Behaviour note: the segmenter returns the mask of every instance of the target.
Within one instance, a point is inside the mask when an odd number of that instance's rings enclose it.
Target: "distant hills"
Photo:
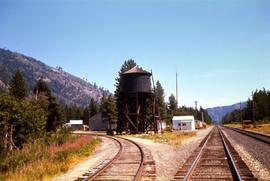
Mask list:
[[[46,81],[47,81],[53,93],[57,98],[59,102],[69,104],[76,104],[81,106],[85,106],[89,104],[90,98],[93,98],[98,101],[102,98],[103,94],[109,94],[109,91],[103,89],[99,87],[94,83],[94,85],[85,80],[82,79],[66,72],[60,67],[55,68],[47,65],[31,57],[26,56],[22,54],[3,49],[0,48],[0,90],[7,90],[9,82],[18,68],[22,73],[27,85],[28,89],[32,91],[38,79],[41,77]]]
[[[226,114],[233,111],[233,110],[240,109],[240,103],[236,103],[236,104],[225,106],[214,107],[212,108],[207,108],[208,113],[212,119],[214,121],[219,123],[225,115]],[[241,105],[242,109],[246,107],[247,106],[247,102],[242,102]]]

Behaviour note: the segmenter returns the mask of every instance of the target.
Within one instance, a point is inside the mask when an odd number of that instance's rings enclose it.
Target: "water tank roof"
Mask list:
[[[151,75],[152,74],[148,72],[137,66],[134,67],[127,71],[122,74],[147,74]]]

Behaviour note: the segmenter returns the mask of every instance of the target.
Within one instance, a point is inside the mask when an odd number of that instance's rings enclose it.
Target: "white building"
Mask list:
[[[84,130],[85,129],[83,124],[83,120],[70,120],[70,122],[65,124],[64,127],[71,128],[73,130]]]
[[[173,125],[173,129],[178,130],[195,130],[195,121],[194,116],[174,116],[172,120]]]

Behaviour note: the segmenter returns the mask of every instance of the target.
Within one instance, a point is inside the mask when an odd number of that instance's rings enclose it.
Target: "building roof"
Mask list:
[[[194,116],[189,115],[187,116],[175,116],[171,119],[174,121],[175,120],[187,121],[194,120]]]
[[[83,124],[83,120],[70,120],[70,122],[68,123],[75,125],[79,125]]]
[[[137,73],[142,74],[150,74],[150,75],[152,74],[148,72],[137,66],[134,67],[127,71],[122,74],[126,74]]]

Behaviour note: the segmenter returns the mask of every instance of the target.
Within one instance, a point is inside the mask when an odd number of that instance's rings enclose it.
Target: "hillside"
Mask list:
[[[215,122],[220,122],[225,114],[231,112],[236,109],[239,109],[240,107],[240,103],[236,103],[236,104],[226,106],[222,106],[210,108],[207,108],[208,114],[211,116],[212,120],[217,121]],[[242,102],[241,105],[242,108],[245,108],[246,106],[246,102]]]
[[[33,90],[34,87],[38,79],[41,77],[48,82],[49,86],[56,97],[57,97],[58,101],[63,102],[69,104],[77,104],[83,106],[88,105],[91,97],[92,97],[96,100],[100,100],[103,94],[108,94],[109,92],[80,78],[70,74],[66,72],[60,67],[56,68],[51,67],[33,58],[14,52],[4,49],[0,49],[0,89],[7,90],[9,82],[18,68],[22,72],[27,86],[29,90]]]

